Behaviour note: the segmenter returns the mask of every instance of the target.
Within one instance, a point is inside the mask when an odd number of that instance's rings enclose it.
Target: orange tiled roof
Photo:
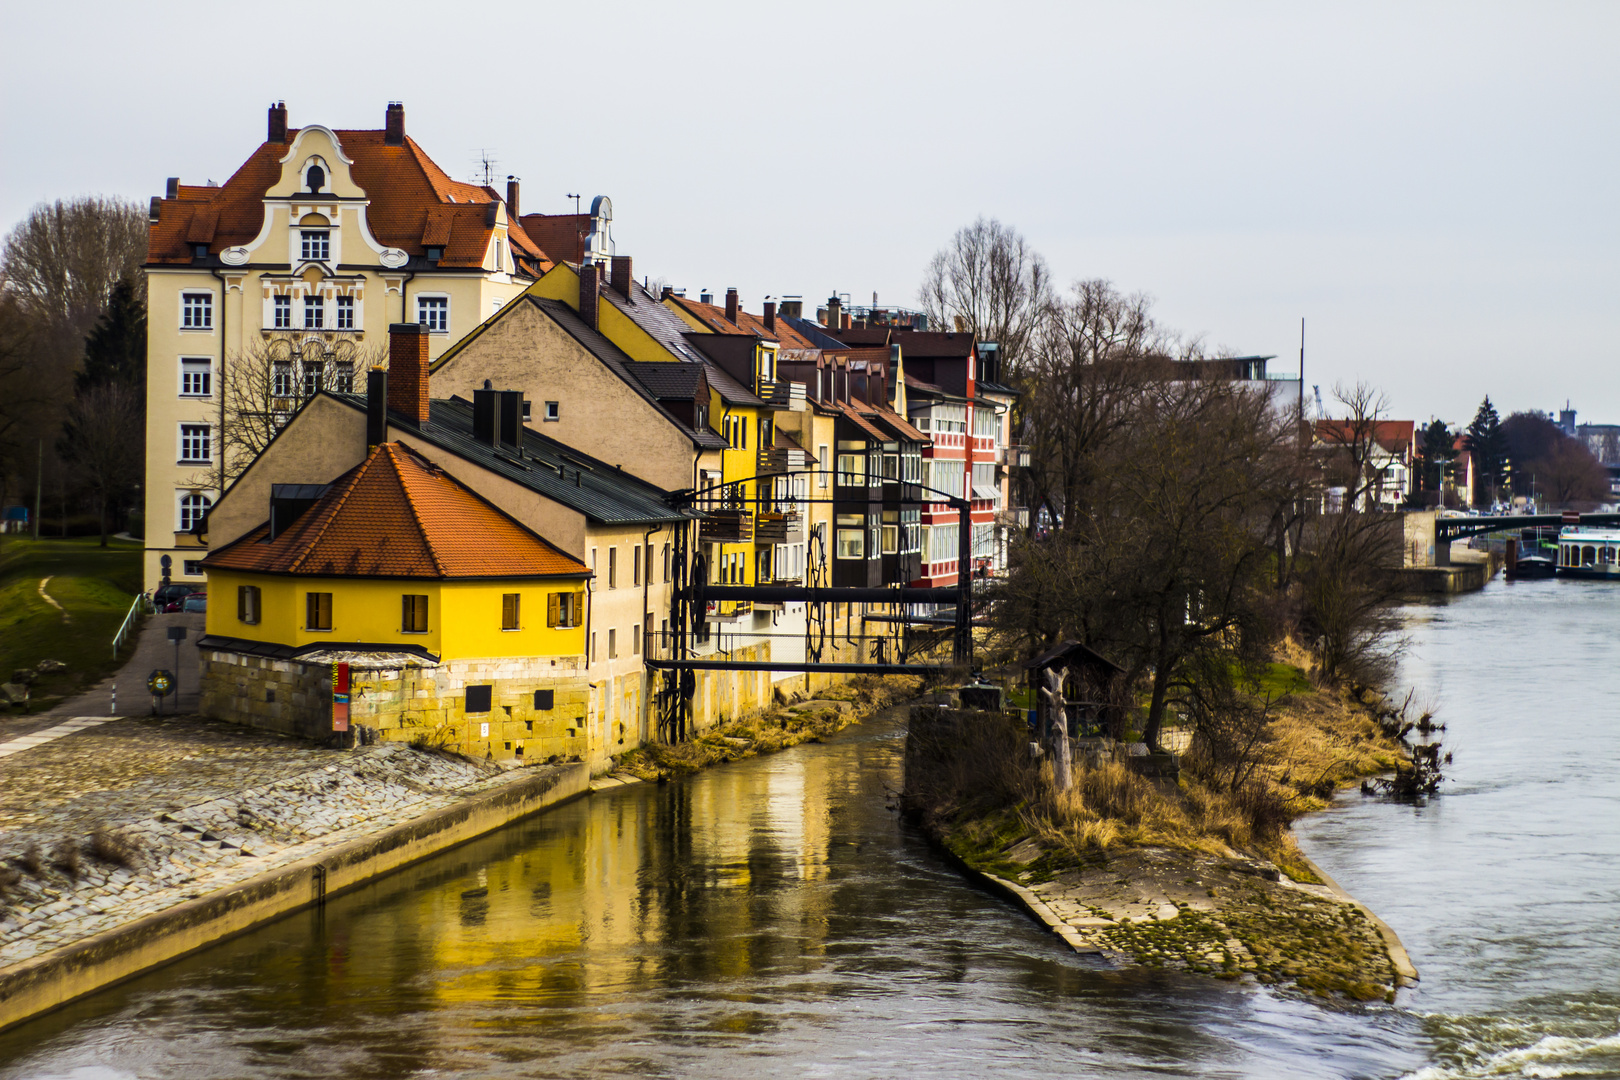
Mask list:
[[[473,268],[482,266],[493,227],[487,221],[489,206],[500,198],[487,188],[457,181],[445,174],[408,135],[402,145],[388,145],[383,130],[340,130],[335,132],[346,155],[352,160],[351,177],[368,194],[367,223],[378,242],[420,256],[428,244],[445,247],[440,267]],[[211,253],[253,241],[262,229],[264,193],[281,178],[281,160],[298,133],[292,128],[285,143],[262,143],[232,177],[219,187],[181,186],[178,198],[161,200],[159,220],[149,227],[149,264],[188,264],[191,260],[190,244],[207,242]],[[513,253],[531,263],[531,272],[542,273],[554,263],[515,219],[508,227]]]
[[[1373,422],[1371,436],[1383,449],[1396,454],[1404,453],[1414,445],[1416,421],[1377,420]],[[1352,421],[1336,419],[1320,419],[1315,422],[1315,434],[1318,441],[1345,444],[1349,443],[1356,434]]]
[[[204,568],[318,576],[410,578],[496,578],[586,575],[587,567],[546,542],[401,443],[375,446],[365,461],[332,483],[322,497],[279,537],[268,539],[268,522],[204,559]]]

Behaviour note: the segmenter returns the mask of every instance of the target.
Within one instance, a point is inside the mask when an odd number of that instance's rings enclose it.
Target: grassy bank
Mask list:
[[[1027,726],[982,713],[970,723],[950,723],[908,750],[907,803],[931,834],[972,868],[1058,898],[1070,907],[1096,948],[1140,963],[1297,984],[1306,989],[1364,1000],[1393,992],[1394,970],[1373,921],[1319,883],[1299,854],[1288,825],[1300,815],[1325,806],[1335,789],[1410,760],[1379,723],[1372,703],[1343,691],[1314,687],[1298,668],[1281,661],[1273,667],[1263,691],[1287,693],[1253,750],[1254,767],[1235,783],[1233,772],[1187,756],[1179,781],[1143,777],[1118,759],[1079,763],[1070,790],[1056,791],[1049,762],[1031,757]]]
[[[113,540],[102,549],[97,538],[32,540],[7,536],[0,548],[0,680],[10,680],[16,670],[36,667],[42,659],[58,660],[67,669],[43,676],[33,685],[29,709],[38,711],[95,683],[118,667],[111,654],[111,641],[141,585],[140,543]],[[41,581],[47,578],[44,597],[40,594]]]
[[[859,676],[846,683],[833,686],[807,701],[776,707],[756,717],[719,724],[684,743],[669,745],[654,743],[627,753],[618,758],[616,770],[647,780],[659,780],[688,773],[718,763],[752,757],[823,738],[879,710],[919,694],[922,680],[903,676]]]

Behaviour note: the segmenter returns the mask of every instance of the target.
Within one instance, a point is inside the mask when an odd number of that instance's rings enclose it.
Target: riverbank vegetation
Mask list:
[[[720,723],[689,740],[676,744],[650,743],[618,757],[615,770],[646,780],[662,780],[692,772],[715,764],[751,757],[822,739],[882,709],[916,696],[922,686],[921,680],[910,676],[862,676],[820,690],[814,698],[783,702],[759,715]]]

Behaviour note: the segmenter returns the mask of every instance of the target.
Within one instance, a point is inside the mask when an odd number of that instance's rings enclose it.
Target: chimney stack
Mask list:
[[[388,385],[387,371],[379,366],[367,372],[367,443],[368,449],[386,441],[387,429]]]
[[[835,330],[843,328],[841,299],[835,294],[827,301],[827,316],[826,325],[830,328]]]
[[[427,422],[429,413],[429,331],[426,325],[419,323],[390,324],[389,333],[389,365],[386,389],[388,409],[419,426]]]
[[[727,290],[726,296],[725,311],[727,320],[736,326],[738,322],[739,312],[739,298],[737,289],[733,287]]]
[[[385,114],[385,144],[392,146],[403,146],[405,141],[405,118],[403,105],[399,102],[389,102]]]
[[[852,329],[852,319],[851,315],[847,313],[843,313],[841,317],[840,329]]]
[[[611,260],[611,286],[624,297],[628,303],[634,303],[633,290],[632,256],[620,256],[614,255]]]
[[[771,333],[775,333],[775,327],[777,308],[777,304],[773,301],[766,301],[763,306],[763,321],[766,329]]]
[[[712,305],[714,299],[713,294],[705,290],[700,291],[699,301],[700,303]]]
[[[178,198],[180,182],[179,177],[169,177],[166,183],[166,198],[172,200]]]
[[[287,110],[284,102],[278,101],[268,109],[268,128],[267,141],[273,144],[285,144],[287,140]]]
[[[580,277],[578,311],[583,321],[593,329],[597,329],[600,282],[600,273],[598,264],[591,264],[580,267]]]
[[[664,284],[661,289],[660,300],[668,300],[674,296],[674,289],[672,285]]]
[[[520,186],[517,177],[509,176],[508,178],[506,198],[507,212],[509,219],[516,222],[520,214],[519,206]]]

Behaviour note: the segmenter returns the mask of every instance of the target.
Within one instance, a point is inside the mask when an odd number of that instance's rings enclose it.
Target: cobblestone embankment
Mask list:
[[[291,868],[344,856],[344,887],[466,838],[468,828],[499,827],[504,811],[482,814],[474,824],[457,820],[438,840],[423,830],[388,843],[371,875],[352,849],[360,841],[383,837],[510,788],[544,786],[545,773],[580,772],[577,787],[584,788],[583,766],[502,769],[391,743],[342,752],[316,748],[277,736],[189,717],[110,721],[0,759],[0,1027],[8,1023],[5,999],[25,967],[37,984],[41,961],[194,901],[245,887]],[[287,911],[310,901],[306,893],[270,904]],[[529,803],[507,799],[513,817]]]

